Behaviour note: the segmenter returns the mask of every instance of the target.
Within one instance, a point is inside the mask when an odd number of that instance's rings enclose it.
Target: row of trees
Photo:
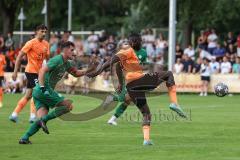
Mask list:
[[[163,0],[86,0],[73,0],[73,11],[72,15],[73,19],[72,24],[72,30],[100,30],[104,29],[112,33],[118,33],[123,27],[126,31],[133,30],[140,30],[147,27],[152,28],[168,28],[169,1]],[[193,30],[198,31],[201,29],[209,27],[214,27],[218,31],[223,33],[229,31],[238,32],[240,27],[240,23],[238,23],[240,16],[239,12],[240,4],[240,0],[203,0],[199,1],[187,0],[177,0],[177,28],[183,31],[185,39],[184,40],[186,44],[190,42],[191,34]],[[27,18],[24,24],[24,28],[27,30],[31,30],[37,24],[44,22],[44,16],[40,14],[44,4],[44,0],[0,0],[0,25],[1,23],[0,30],[5,35],[14,30],[18,30],[19,26],[19,22],[17,18],[21,7],[24,7],[24,12]],[[67,27],[67,16],[68,0],[48,0],[49,6],[50,20],[51,28],[54,30],[65,30]]]

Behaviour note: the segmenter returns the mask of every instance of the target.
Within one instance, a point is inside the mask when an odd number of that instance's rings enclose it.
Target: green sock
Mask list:
[[[38,120],[36,120],[29,128],[25,134],[23,135],[22,139],[28,140],[29,138],[30,137],[36,133],[36,131],[37,133],[40,128],[40,126],[38,124]]]
[[[46,115],[41,118],[45,123],[48,121],[60,116],[64,114],[69,112],[69,109],[65,106],[59,106],[61,107],[57,107]]]
[[[121,94],[115,94],[113,95],[113,99],[114,101],[123,102],[125,101],[125,97],[126,93],[124,92],[119,93]]]
[[[118,101],[118,95],[116,94],[113,95],[113,100],[116,101]]]
[[[121,103],[117,108],[114,115],[118,118],[119,117],[123,114],[126,109],[128,105],[124,103]]]

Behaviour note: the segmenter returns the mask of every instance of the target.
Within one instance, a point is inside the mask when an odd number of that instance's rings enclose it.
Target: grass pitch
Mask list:
[[[142,146],[142,140],[141,122],[136,106],[130,106],[127,111],[118,122],[118,126],[109,126],[106,122],[113,112],[111,112],[101,117],[85,122],[68,122],[57,119],[49,122],[48,124],[50,135],[46,135],[40,130],[36,135],[31,138],[33,145],[19,145],[18,140],[29,126],[28,120],[29,116],[29,106],[26,106],[21,114],[19,123],[15,124],[9,121],[8,117],[14,108],[17,102],[22,95],[4,95],[4,107],[0,109],[0,160],[50,160],[54,159],[63,160],[112,160],[116,159],[129,160],[157,160],[161,159],[168,160],[196,160],[235,160],[240,159],[240,131],[239,127],[240,117],[240,108],[239,104],[240,100],[240,96],[236,95],[229,97],[219,98],[215,96],[201,97],[194,95],[181,95],[178,97],[181,105],[187,112],[189,117],[187,120],[183,120],[177,116],[168,109],[168,96],[164,95],[148,98],[148,102],[153,115],[153,119],[151,133],[151,138],[155,145],[147,147]],[[92,109],[96,104],[100,104],[101,100],[84,96],[77,95],[73,96],[66,96],[74,100],[74,112],[84,112]]]

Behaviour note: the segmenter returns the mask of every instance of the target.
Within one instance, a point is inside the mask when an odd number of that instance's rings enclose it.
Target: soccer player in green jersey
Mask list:
[[[79,70],[71,65],[70,60],[72,60],[75,55],[74,51],[74,47],[75,47],[73,43],[68,41],[62,44],[62,53],[54,57],[48,61],[47,65],[41,68],[39,74],[39,81],[36,85],[33,90],[33,99],[37,110],[37,114],[38,120],[35,121],[21,138],[18,144],[31,144],[29,138],[37,132],[41,128],[45,133],[49,134],[48,128],[47,128],[46,124],[48,121],[56,118],[71,111],[73,106],[71,101],[64,98],[61,94],[57,93],[54,89],[56,85],[62,78],[66,71],[76,77],[83,76],[87,71],[83,70]],[[49,109],[53,109],[50,112]]]

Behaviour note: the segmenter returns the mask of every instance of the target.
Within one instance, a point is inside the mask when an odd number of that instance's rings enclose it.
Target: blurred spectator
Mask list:
[[[221,72],[221,74],[227,74],[231,72],[231,67],[232,69],[231,63],[229,62],[227,57],[225,55],[223,58],[223,61],[220,66]]]
[[[66,80],[65,78],[64,82],[66,89],[66,94],[75,94],[75,88],[78,81],[78,78],[73,76],[72,75],[67,73],[65,76]]]
[[[153,71],[155,72],[163,70],[163,66],[164,62],[163,57],[161,55],[157,55],[157,56],[153,58],[154,65],[153,68],[154,66]]]
[[[200,36],[198,38],[198,47],[202,48],[206,50],[207,50],[208,43],[207,42],[207,36],[205,35],[203,30],[200,32]]]
[[[8,33],[7,36],[7,40],[6,38],[5,45],[6,49],[8,49],[14,47],[14,41],[12,37],[12,33]]]
[[[13,72],[15,64],[15,59],[16,61],[17,54],[13,47],[13,46],[9,48],[6,53],[6,62],[7,60],[6,71],[9,72]]]
[[[93,48],[91,52],[91,55],[96,55],[97,57],[100,53],[98,48]]]
[[[201,58],[197,58],[196,64],[195,62],[193,68],[193,73],[195,74],[200,72],[202,61],[202,59]]]
[[[218,61],[223,58],[223,55],[224,57],[226,52],[225,48],[222,48],[220,44],[217,44],[217,48],[215,49],[214,50],[212,55],[215,56],[217,61]]]
[[[211,30],[212,29],[208,28],[204,31],[204,35],[207,37],[211,34]]]
[[[183,63],[182,65],[181,60],[179,57],[174,65],[173,72],[177,74],[180,74],[182,72],[183,68]]]
[[[208,37],[207,40],[208,38],[208,52],[211,54],[213,54],[214,49],[217,47],[217,43],[218,37],[215,32],[215,29],[213,29],[212,28],[211,33]]]
[[[212,57],[211,60],[210,65],[211,73],[216,74],[220,72],[220,66],[219,62],[217,62],[215,57]]]
[[[236,59],[235,56],[236,55],[230,55],[229,61],[233,67],[233,63],[234,64]]]
[[[232,73],[236,73],[240,74],[240,58],[238,57],[237,57],[234,64],[233,65],[232,69]]]
[[[193,46],[192,48],[192,44],[190,44],[187,46],[189,47],[184,50],[184,54],[187,54],[189,58],[190,57],[193,61],[195,59],[194,55],[195,57],[195,52]]]
[[[146,49],[147,44],[146,40],[148,35],[148,29],[145,28],[142,33],[142,47]],[[123,38],[122,36],[121,39]]]
[[[240,57],[240,32],[237,38],[237,56]]]
[[[62,38],[61,31],[57,31],[56,35],[59,40],[63,39]]]
[[[71,31],[66,32],[68,33],[68,41],[73,42],[73,44],[75,40],[74,36],[73,36]]]
[[[227,49],[227,53],[230,55],[235,54],[237,53],[236,49],[233,44],[229,44]]]
[[[56,55],[57,53],[58,46],[59,40],[56,34],[54,32],[51,36],[49,41],[50,45],[50,57],[52,57]]]
[[[236,43],[236,39],[234,37],[232,32],[228,32],[227,38],[224,40],[224,45],[227,50],[229,49],[229,45],[234,45]]]
[[[6,93],[20,93],[21,91],[20,84],[20,80],[18,79],[14,80],[12,79],[6,83],[5,90]]]
[[[93,30],[90,35],[89,35],[87,39],[89,52],[91,53],[92,51],[93,50],[98,48],[98,42],[99,40],[97,35],[93,33],[95,32]]]
[[[67,42],[69,38],[69,32],[68,31],[64,31],[64,33],[63,33],[61,41],[63,41],[61,43]]]
[[[100,58],[101,57],[102,57],[106,56],[107,52],[106,54],[105,44],[101,44],[99,47]]]
[[[77,57],[79,58],[84,55],[84,47],[82,42],[79,38],[78,40],[75,40],[75,49],[77,53]]]
[[[207,51],[201,48],[198,48],[199,57],[203,59],[204,58],[206,58],[210,60],[212,57],[215,57],[213,56]]]
[[[106,52],[107,56],[112,56],[114,51],[115,51],[115,50],[117,46],[117,42],[116,44],[115,37],[112,35],[110,35],[107,40],[106,43]]]
[[[178,43],[176,46],[176,55],[175,60],[179,59],[178,58],[182,59],[183,51]]]
[[[164,52],[165,53],[168,46],[168,43],[165,39],[162,33],[161,34],[160,32],[159,37],[160,38],[156,39],[156,45],[155,43],[156,47],[156,54],[159,55],[163,56]]]
[[[2,35],[0,33],[0,52],[3,52],[4,50],[4,39]]]
[[[89,85],[92,79],[86,76],[84,76],[83,79],[83,86],[82,93],[84,94],[88,94],[90,90],[89,89]]]
[[[209,60],[205,58],[203,60],[203,64],[201,64],[201,71],[200,69],[201,75],[201,79],[202,83],[200,96],[207,96],[209,81],[210,83],[211,68],[210,70]]]
[[[183,64],[183,72],[186,73],[191,73],[192,71],[193,65],[194,63],[192,59],[186,54],[185,55],[184,53],[182,62]]]
[[[155,40],[155,35],[154,37],[152,29],[149,29],[146,31],[146,35],[143,36],[143,41],[146,48],[146,51],[149,57],[152,58],[153,58],[155,52],[154,49],[153,44],[154,46]]]
[[[110,84],[110,68],[105,68],[107,69],[103,70],[102,74],[103,78],[103,86],[104,88],[108,88]],[[108,61],[108,60],[112,57],[108,56],[104,58],[104,62]]]
[[[102,43],[104,43],[107,39],[108,38],[106,32],[107,31],[103,31],[99,38],[99,42]]]

